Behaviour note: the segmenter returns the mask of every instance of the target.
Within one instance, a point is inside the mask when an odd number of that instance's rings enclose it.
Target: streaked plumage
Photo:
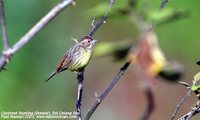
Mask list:
[[[92,37],[88,36],[83,36],[80,41],[73,46],[66,52],[56,68],[52,73],[47,80],[47,81],[51,79],[54,75],[68,69],[69,70],[76,72],[79,72],[84,70],[85,66],[89,63],[92,53],[93,48],[96,41]]]

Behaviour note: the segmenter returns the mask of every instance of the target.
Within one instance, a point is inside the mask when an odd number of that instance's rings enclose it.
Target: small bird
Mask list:
[[[53,76],[65,70],[70,70],[74,72],[80,72],[84,70],[84,69],[88,64],[91,58],[93,49],[95,44],[97,40],[94,39],[90,36],[87,35],[83,37],[82,36],[81,40],[74,45],[65,53],[63,57],[59,63],[56,68],[48,78],[46,81],[50,80]]]

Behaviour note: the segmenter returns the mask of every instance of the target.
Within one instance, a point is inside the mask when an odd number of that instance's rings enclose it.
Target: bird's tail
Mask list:
[[[46,82],[50,80],[55,74],[57,74],[55,71],[51,73],[46,81]]]

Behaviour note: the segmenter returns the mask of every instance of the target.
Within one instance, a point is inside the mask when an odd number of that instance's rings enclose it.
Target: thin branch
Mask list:
[[[196,107],[196,109],[189,112],[177,120],[190,120],[190,118],[198,114],[199,112],[200,114],[200,106]]]
[[[109,12],[115,2],[115,0],[110,0],[109,5]]]
[[[3,47],[3,51],[5,51],[9,48],[8,43],[8,39],[6,25],[5,15],[4,8],[4,1],[2,0],[0,0],[0,20],[2,28],[2,35]]]
[[[108,18],[109,14],[106,14],[100,18],[98,22],[97,22],[89,33],[88,35],[91,36],[95,35],[94,34],[97,30],[104,22],[107,18]]]
[[[177,81],[177,83],[178,83],[186,87],[186,88],[190,88],[190,85],[187,83],[183,81]]]
[[[176,115],[178,112],[180,108],[189,96],[191,95],[192,91],[191,89],[189,92],[188,90],[188,92],[181,100],[176,107],[176,108],[173,113],[171,119],[172,120],[174,120],[176,116]]]
[[[109,5],[108,11],[101,17],[95,25],[93,25],[91,30],[88,34],[89,36],[93,36],[94,34],[98,29],[105,21],[109,16],[109,13],[112,7],[115,2],[115,0],[110,0]],[[93,22],[94,24],[94,21]]]
[[[61,12],[67,7],[71,5],[75,5],[75,1],[73,0],[63,0],[63,1],[57,4],[53,9],[48,12],[46,16],[45,16],[34,26],[22,37],[21,37],[19,41],[13,45],[10,49],[6,50],[4,54],[7,56],[9,56],[9,59],[11,59],[12,55],[19,50],[27,43],[42,29],[52,20]],[[6,59],[3,55],[0,59],[0,70],[2,70],[2,68],[6,65],[8,61],[6,61]]]
[[[191,113],[187,118],[186,120],[190,120],[194,115],[194,114],[198,114],[195,112],[198,112],[199,114],[198,109],[200,109],[200,105],[199,107],[197,107],[193,109],[192,109]]]
[[[155,107],[154,102],[153,92],[150,86],[148,84],[145,89],[145,93],[147,100],[148,104],[147,108],[142,117],[141,120],[148,120],[150,116],[154,110]]]
[[[129,66],[130,64],[130,62],[126,62],[120,70],[116,77],[115,77],[111,83],[99,97],[98,96],[95,102],[91,108],[87,113],[85,120],[89,120],[92,115],[103,100],[112,89],[115,85],[120,79],[123,75]]]
[[[169,0],[162,0],[161,4],[160,5],[160,10],[162,10],[166,5],[168,1]]]
[[[84,75],[84,71],[83,71],[81,72],[80,72],[77,74],[78,86],[77,103],[76,106],[77,107],[77,111],[78,115],[77,116],[77,120],[82,120],[81,109],[82,101],[83,87]]]

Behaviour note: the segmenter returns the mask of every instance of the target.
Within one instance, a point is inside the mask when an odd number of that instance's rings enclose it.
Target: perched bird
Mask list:
[[[50,80],[53,76],[65,70],[70,70],[74,72],[79,72],[83,71],[85,67],[86,67],[90,60],[92,55],[92,53],[95,43],[97,40],[94,39],[90,36],[85,36],[81,38],[81,40],[74,45],[66,52],[56,68],[48,78],[46,81]]]

